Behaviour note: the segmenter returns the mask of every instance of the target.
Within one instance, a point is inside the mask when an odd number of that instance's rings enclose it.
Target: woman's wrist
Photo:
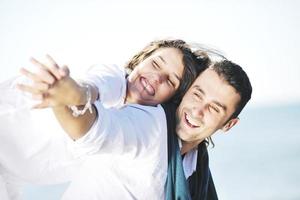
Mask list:
[[[72,111],[72,115],[75,117],[78,117],[85,114],[87,110],[88,111],[91,113],[92,113],[92,104],[91,100],[92,100],[91,86],[88,84],[84,83],[80,83],[79,86],[80,99],[77,104],[73,104],[68,106]]]
[[[77,99],[76,103],[74,104],[71,105],[75,105],[79,106],[84,105],[87,103],[87,94],[86,90],[87,92],[87,87],[82,84],[78,84],[79,86],[78,90],[79,92],[78,98],[74,98]]]
[[[87,94],[87,84],[90,91],[91,99],[91,103],[93,103],[98,100],[99,100],[99,92],[97,87],[90,83],[82,82],[79,81],[77,82],[78,86],[76,92],[73,96],[72,106],[73,105],[78,105],[76,106],[85,105],[87,102],[88,97]]]

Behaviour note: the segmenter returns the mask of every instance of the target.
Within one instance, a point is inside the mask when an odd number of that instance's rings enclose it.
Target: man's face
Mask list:
[[[202,73],[197,78],[184,96],[177,110],[177,126],[176,128],[177,134],[182,141],[193,143],[199,143],[214,133],[219,129],[226,131],[230,129],[239,119],[232,119],[228,121],[229,117],[234,113],[235,107],[240,100],[240,96],[232,86],[231,86],[224,80],[212,69],[208,68]]]

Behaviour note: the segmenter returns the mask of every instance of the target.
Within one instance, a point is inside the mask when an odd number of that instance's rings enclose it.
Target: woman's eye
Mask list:
[[[167,81],[169,85],[175,88],[175,84],[169,79]]]
[[[155,60],[154,62],[153,60],[153,66],[158,69],[160,69],[160,67]]]

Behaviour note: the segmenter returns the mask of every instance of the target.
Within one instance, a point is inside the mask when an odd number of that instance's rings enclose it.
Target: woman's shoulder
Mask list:
[[[100,71],[102,75],[104,73],[109,74],[118,75],[124,77],[125,77],[125,68],[119,65],[115,64],[94,64],[96,65],[92,65],[88,70],[88,73],[93,73],[97,72],[98,74]]]
[[[161,123],[165,124],[166,118],[165,112],[163,108],[160,104],[156,106],[151,106],[136,104],[128,104],[122,107],[124,108],[121,109],[126,109],[129,115],[133,116],[134,114],[135,118],[136,118],[140,120],[145,119],[149,120],[150,121],[148,122],[153,121],[156,123],[161,124]]]
[[[157,113],[164,113],[164,111],[163,107],[159,104],[155,106],[146,105],[136,104],[127,104],[123,107],[129,107],[133,109],[143,111],[141,112]]]

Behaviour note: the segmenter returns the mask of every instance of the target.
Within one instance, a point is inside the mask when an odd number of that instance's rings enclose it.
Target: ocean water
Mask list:
[[[285,106],[251,108],[247,109],[241,115],[240,124],[235,127],[227,133],[218,133],[214,138],[216,145],[214,149],[210,148],[210,164],[215,183],[220,199],[237,200],[300,200],[300,104]]]
[[[300,200],[300,104],[279,106],[267,107],[246,108],[240,116],[240,123],[227,133],[218,132],[213,138],[216,146],[212,148],[209,147],[210,157],[210,165],[215,184],[218,194],[220,200]],[[66,188],[68,184],[64,184],[51,186],[26,186],[24,193],[24,200],[58,200]]]

